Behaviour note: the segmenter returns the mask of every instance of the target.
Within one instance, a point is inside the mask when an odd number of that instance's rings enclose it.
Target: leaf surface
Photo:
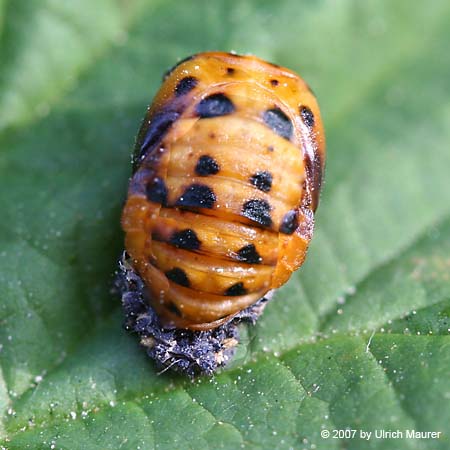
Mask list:
[[[0,226],[0,440],[7,449],[167,449],[174,448],[449,449],[450,329],[450,106],[448,99],[450,4],[444,0],[413,7],[406,1],[297,1],[130,1],[72,2],[66,1],[0,1],[0,207],[5,219]],[[189,381],[170,373],[158,374],[133,337],[122,331],[119,302],[110,292],[112,277],[124,240],[118,224],[130,170],[130,153],[139,124],[164,72],[178,60],[196,52],[216,49],[254,54],[299,72],[313,88],[322,108],[328,144],[327,173],[313,241],[306,263],[278,293],[256,326],[241,329],[242,342],[231,366],[214,377]],[[360,430],[399,430],[442,431],[440,439],[323,439],[320,431],[346,428]]]

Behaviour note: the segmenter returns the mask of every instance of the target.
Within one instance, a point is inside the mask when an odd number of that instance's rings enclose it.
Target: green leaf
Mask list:
[[[350,1],[184,1],[5,1],[0,1],[0,207],[5,219],[0,226],[0,441],[7,449],[137,449],[168,448],[449,449],[450,330],[450,106],[448,99],[450,4],[445,0],[413,5],[406,0]],[[124,240],[118,224],[130,170],[130,154],[137,128],[165,70],[184,56],[211,49],[252,53],[298,71],[316,91],[324,118],[328,147],[326,180],[317,218],[316,232],[306,263],[279,292],[255,327],[242,327],[242,342],[231,366],[214,377],[190,381],[167,372],[159,375],[134,338],[124,333],[119,301],[110,292],[112,277]],[[439,439],[321,438],[321,430],[441,431]]]

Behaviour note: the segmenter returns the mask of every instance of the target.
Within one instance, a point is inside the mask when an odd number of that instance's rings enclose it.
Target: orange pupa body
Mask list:
[[[304,261],[314,226],[314,213],[317,207],[325,159],[325,138],[318,105],[307,84],[292,71],[266,62],[256,57],[219,52],[209,52],[195,55],[181,62],[168,73],[143,122],[135,148],[134,169],[122,218],[126,248],[133,267],[145,283],[151,304],[164,325],[195,330],[211,330],[229,321],[241,311],[255,303],[269,291],[282,286]]]

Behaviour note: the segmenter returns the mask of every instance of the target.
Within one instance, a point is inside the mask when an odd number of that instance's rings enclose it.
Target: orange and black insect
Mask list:
[[[136,322],[147,316],[147,322],[157,320],[161,330],[185,330],[182,335],[197,338],[200,331],[216,334],[263,298],[270,291],[283,285],[304,260],[314,227],[314,213],[318,204],[325,158],[325,143],[323,127],[316,99],[306,83],[292,71],[266,62],[256,57],[219,52],[209,52],[195,55],[180,62],[166,74],[162,85],[147,113],[138,135],[133,161],[134,169],[122,218],[127,256],[125,272],[130,283],[130,272],[140,280],[140,307],[132,326],[136,331]],[[159,343],[152,326],[140,323],[144,344],[152,349]],[[170,355],[161,365],[175,364],[176,356]],[[148,319],[148,308],[156,313],[152,320]],[[235,339],[229,333],[223,339]]]

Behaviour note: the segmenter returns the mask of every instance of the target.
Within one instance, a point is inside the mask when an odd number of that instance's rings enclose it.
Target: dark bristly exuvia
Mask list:
[[[138,335],[141,345],[145,347],[147,353],[156,363],[158,369],[162,371],[169,369],[186,374],[192,378],[198,375],[213,375],[218,368],[226,366],[235,352],[239,339],[238,325],[244,321],[254,324],[263,311],[268,301],[272,296],[270,292],[264,297],[251,306],[243,310],[230,321],[216,328],[206,331],[195,331],[186,329],[168,328],[163,327],[155,311],[150,305],[148,297],[148,292],[143,281],[137,272],[133,269],[128,260],[128,255],[124,252],[119,262],[119,269],[116,275],[114,286],[114,290],[121,296],[122,306],[125,316],[125,329]]]

